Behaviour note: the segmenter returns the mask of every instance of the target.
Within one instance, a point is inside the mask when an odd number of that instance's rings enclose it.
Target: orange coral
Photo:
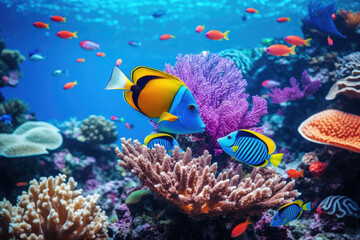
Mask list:
[[[310,141],[322,144],[331,145],[346,149],[352,151],[356,152],[360,152],[360,116],[342,112],[337,110],[326,110],[311,116],[300,125],[298,129],[299,133],[306,139]]]
[[[321,176],[325,173],[326,169],[326,163],[318,161],[317,161],[313,163],[309,166],[309,172],[316,178],[320,177]]]
[[[351,28],[355,28],[359,26],[360,24],[360,12],[357,12],[355,13],[350,10],[348,11],[346,11],[343,9],[340,10],[342,16],[345,18],[345,22],[348,27]]]

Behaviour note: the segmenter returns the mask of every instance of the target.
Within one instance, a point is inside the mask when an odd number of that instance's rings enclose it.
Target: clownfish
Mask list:
[[[275,214],[270,224],[270,226],[275,227],[277,227],[288,223],[293,220],[297,219],[302,215],[303,211],[303,210],[310,211],[311,209],[311,202],[305,204],[304,205],[302,200],[297,200],[295,201],[287,204],[279,208]]]
[[[175,150],[175,146],[178,146],[181,153],[182,152],[184,151],[180,148],[179,144],[174,137],[168,134],[162,133],[154,133],[156,134],[151,134],[147,136],[144,140],[144,144],[149,148],[154,148],[155,144],[163,145],[168,155],[172,156],[172,150]]]
[[[115,65],[111,77],[105,88],[105,89],[110,90],[114,89],[125,90],[124,95],[125,101],[133,108],[151,120],[156,123],[156,130],[170,133],[181,134],[203,132],[206,128],[200,116],[198,107],[192,94],[185,84],[178,78],[170,74],[151,68],[140,66],[132,70],[131,77],[131,82]]]
[[[222,149],[228,154],[237,160],[250,166],[255,167],[266,167],[270,163],[276,167],[278,166],[281,161],[283,155],[282,153],[276,154],[272,154],[276,151],[276,146],[273,140],[261,134],[254,131],[242,129],[233,132],[224,137],[217,140]]]

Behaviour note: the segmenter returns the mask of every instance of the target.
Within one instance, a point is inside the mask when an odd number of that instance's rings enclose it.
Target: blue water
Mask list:
[[[177,54],[199,53],[205,50],[216,52],[231,48],[254,47],[258,45],[260,40],[265,37],[284,37],[284,35],[302,35],[300,28],[300,20],[307,10],[307,1],[225,1],[133,1],[20,1],[0,0],[0,35],[9,49],[19,49],[24,56],[33,49],[38,49],[46,57],[46,61],[34,62],[28,59],[20,65],[23,77],[15,88],[7,87],[0,89],[6,98],[18,97],[28,103],[31,108],[30,112],[35,112],[38,120],[46,121],[54,119],[62,121],[76,116],[80,121],[92,114],[102,115],[108,118],[113,115],[125,118],[125,122],[134,123],[135,128],[129,132],[123,123],[118,125],[119,136],[143,139],[152,129],[145,119],[124,102],[121,91],[106,91],[104,88],[109,78],[116,59],[120,58],[124,61],[120,67],[125,74],[129,75],[132,69],[141,65],[163,70],[165,63],[175,63]],[[230,30],[229,41],[212,41],[204,37],[205,32],[214,29],[222,31]],[[106,57],[102,58],[96,56],[96,51],[85,51],[78,44],[84,40],[91,40],[99,44]],[[78,39],[61,39],[55,35],[60,30],[78,31]],[[68,69],[69,76],[52,77],[51,73],[57,69]],[[49,30],[35,28],[32,24],[37,21],[42,21],[51,25]],[[53,15],[60,15],[67,18],[66,23],[56,23],[48,19]],[[79,84],[72,89],[66,91],[62,89],[65,83],[76,80]],[[277,17],[292,16],[292,22],[280,24],[276,22]],[[159,36],[165,33],[173,34],[177,38],[166,41],[159,40]],[[254,7],[260,11],[261,15],[252,15],[245,12],[246,7]],[[152,13],[159,10],[166,10],[167,14],[159,18],[152,17]],[[132,39],[143,43],[141,47],[132,47],[127,43]],[[205,31],[199,34],[194,31],[198,24],[205,25]],[[351,5],[353,1],[338,1],[339,7]],[[86,63],[77,63],[76,58],[86,58]],[[244,15],[246,20],[241,20]]]

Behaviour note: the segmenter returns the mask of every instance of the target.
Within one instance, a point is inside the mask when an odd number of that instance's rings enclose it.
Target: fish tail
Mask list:
[[[173,35],[171,35],[171,38],[175,38],[175,36]]]
[[[255,11],[258,15],[259,13],[259,12],[256,8]]]
[[[304,175],[304,171],[303,168],[300,172],[300,175],[303,179]]]
[[[66,18],[64,18],[63,22],[65,23],[66,22]]]
[[[247,225],[251,224],[255,224],[254,223],[251,219],[249,215],[246,220]]]
[[[279,165],[282,159],[283,155],[284,154],[281,153],[277,154],[272,154],[269,160],[272,164],[273,165],[276,167]]]
[[[96,46],[99,50],[100,48],[100,46],[99,45],[101,44],[97,44]]]
[[[287,18],[289,22],[291,21],[291,17],[289,17]]]
[[[79,32],[75,31],[73,34],[73,37],[78,38],[77,33]]]
[[[290,53],[294,55],[296,54],[295,51],[295,49],[296,45],[293,45],[290,49]]]
[[[76,80],[74,81],[74,85],[77,85],[78,84]]]
[[[229,30],[225,32],[224,35],[224,39],[229,40],[228,35],[230,31],[231,30]]]
[[[309,202],[307,203],[302,206],[302,210],[311,211],[311,202]]]
[[[49,29],[49,24],[50,23],[46,24],[46,28]]]
[[[306,39],[304,43],[306,46],[310,46],[310,41],[313,39],[311,38],[307,39]]]
[[[129,91],[134,84],[125,76],[121,70],[114,66],[113,71],[111,77],[106,86],[105,89],[108,90],[118,89],[127,90]]]

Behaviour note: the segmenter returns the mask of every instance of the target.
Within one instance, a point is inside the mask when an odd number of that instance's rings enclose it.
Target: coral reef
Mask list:
[[[360,218],[360,208],[358,204],[348,197],[344,196],[336,195],[338,196],[333,196],[331,195],[324,199],[319,205],[317,209],[317,212],[321,215],[323,214],[334,215],[338,218],[342,218],[346,216],[353,216],[357,218]]]
[[[341,59],[341,64],[336,64],[337,68],[335,72],[335,79],[341,79],[351,75],[352,71],[358,69],[360,62],[360,52],[354,52],[352,53],[347,55]]]
[[[143,186],[149,187],[154,193],[156,197],[176,207],[181,211],[194,218],[209,217],[224,215],[237,217],[260,214],[267,209],[291,202],[298,194],[297,190],[292,190],[294,182],[287,183],[281,180],[280,176],[276,174],[273,168],[254,169],[249,177],[245,177],[241,179],[241,175],[237,174],[241,171],[241,166],[237,166],[236,170],[223,171],[215,178],[217,167],[216,163],[210,165],[211,161],[211,156],[206,150],[201,157],[191,159],[192,152],[189,148],[184,153],[180,153],[178,146],[173,152],[173,156],[166,155],[164,147],[157,145],[152,150],[142,145],[135,139],[132,145],[131,139],[126,140],[122,137],[122,154],[118,148],[116,152],[120,160],[119,165],[130,171],[138,177]]]
[[[11,133],[14,129],[22,124],[28,120],[26,117],[26,113],[28,112],[29,108],[27,104],[21,100],[16,98],[14,98],[0,103],[0,116],[5,115],[9,115],[11,118],[11,124],[5,123],[1,121],[0,122],[0,133]]]
[[[340,9],[340,12],[341,16],[345,18],[345,22],[347,27],[350,28],[356,28],[360,27],[360,12],[354,12],[350,10],[348,11],[343,10],[345,9]]]
[[[18,157],[25,157],[44,154],[48,153],[47,149],[53,150],[59,148],[62,144],[62,136],[58,133],[59,129],[58,129],[52,125],[45,122],[38,122],[30,121],[21,125],[11,134],[0,134],[0,156],[11,158]]]
[[[320,177],[325,173],[327,165],[326,164],[326,163],[320,161],[316,161],[312,163],[311,163],[309,167],[309,171],[315,178],[319,178]]]
[[[16,206],[12,206],[9,201],[3,200],[0,205],[0,217],[2,225],[0,235],[2,239],[59,239],[63,240],[72,239],[107,239],[107,218],[105,214],[96,204],[99,197],[98,195],[89,195],[84,198],[81,194],[81,190],[75,190],[77,184],[71,176],[66,183],[66,175],[59,175],[55,177],[48,178],[42,177],[39,184],[35,179],[30,182],[30,186],[28,192],[24,192],[18,199]]]
[[[106,120],[103,116],[99,116],[91,115],[90,117],[82,121],[81,126],[81,136],[78,137],[78,140],[83,141],[100,144],[107,144],[115,142],[117,138],[116,126],[115,125],[112,121]]]
[[[360,116],[342,112],[337,110],[325,110],[310,117],[301,124],[298,129],[299,133],[307,140],[317,143],[331,145],[347,149],[351,151],[360,152]]]
[[[301,161],[306,165],[310,165],[315,162],[319,161],[319,159],[316,153],[314,152],[307,152],[309,153],[305,153],[302,157]]]
[[[237,67],[241,70],[242,74],[245,74],[251,69],[252,65],[252,60],[246,55],[241,51],[237,49],[225,49],[227,50],[220,51],[218,54],[222,57],[227,58],[233,61]]]
[[[290,80],[291,87],[285,87],[284,89],[276,88],[272,88],[270,92],[267,93],[271,98],[272,103],[278,104],[282,102],[284,102],[306,98],[311,96],[316,92],[317,92],[321,85],[321,82],[318,80],[312,80],[309,75],[307,71],[306,70],[302,72],[301,84],[302,86],[300,90],[299,85],[299,83],[297,83],[296,79],[292,77]]]

